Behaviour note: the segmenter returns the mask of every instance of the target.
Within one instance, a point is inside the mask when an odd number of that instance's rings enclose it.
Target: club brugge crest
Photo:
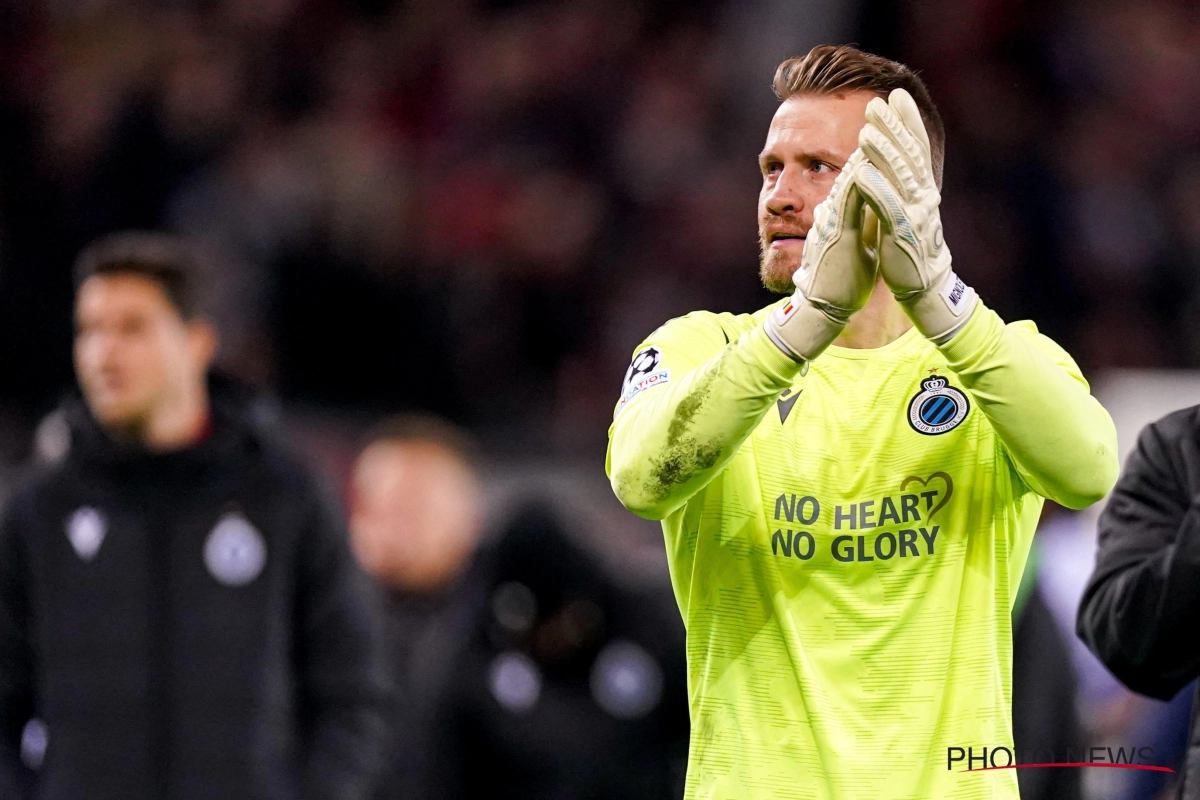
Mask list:
[[[922,381],[922,391],[911,400],[908,409],[909,424],[917,431],[927,435],[938,435],[954,429],[964,420],[969,410],[969,403],[964,393],[949,385],[945,378],[938,376],[932,376]]]

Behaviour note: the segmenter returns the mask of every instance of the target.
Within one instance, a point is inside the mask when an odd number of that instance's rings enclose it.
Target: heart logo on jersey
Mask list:
[[[940,471],[931,474],[928,478],[922,478],[918,476],[910,476],[905,478],[900,485],[900,491],[904,491],[912,484],[919,483],[923,486],[929,487],[929,482],[939,478],[945,485],[945,490],[939,493],[939,500],[930,511],[927,518],[931,518],[948,503],[953,494],[954,486],[952,478],[946,473]]]

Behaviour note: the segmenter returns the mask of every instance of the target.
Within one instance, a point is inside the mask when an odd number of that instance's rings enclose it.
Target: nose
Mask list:
[[[116,338],[106,332],[93,330],[81,335],[76,342],[76,349],[77,368],[84,372],[92,374],[101,374],[110,372],[118,366]]]
[[[107,332],[98,332],[93,338],[93,353],[96,365],[104,370],[115,364],[118,347],[117,337]]]
[[[805,206],[805,200],[802,189],[802,182],[795,174],[796,170],[790,169],[784,169],[772,186],[764,187],[764,204],[767,211],[776,216],[785,216],[803,213]]]

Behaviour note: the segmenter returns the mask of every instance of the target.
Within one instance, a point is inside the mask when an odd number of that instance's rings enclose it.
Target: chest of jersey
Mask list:
[[[818,362],[782,396],[751,436],[751,453],[767,538],[754,549],[777,564],[783,572],[832,573],[848,579],[865,569],[867,574],[922,572],[930,560],[965,554],[966,539],[960,534],[988,512],[992,490],[978,490],[993,483],[995,444],[992,429],[940,355],[933,349],[916,358],[841,358]]]

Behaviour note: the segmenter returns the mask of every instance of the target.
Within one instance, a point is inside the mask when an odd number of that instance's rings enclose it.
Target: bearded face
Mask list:
[[[799,267],[815,207],[828,196],[836,176],[858,145],[858,134],[864,123],[866,105],[876,95],[868,91],[852,91],[845,94],[796,94],[783,101],[772,120],[759,164],[763,180],[758,206],[760,254],[760,275],[764,286],[772,292],[790,295],[795,289],[792,277]]]
[[[763,286],[773,293],[788,295],[795,291],[793,276],[800,266],[808,229],[811,225],[811,217],[806,221],[794,218],[763,217],[759,216],[760,276]]]

